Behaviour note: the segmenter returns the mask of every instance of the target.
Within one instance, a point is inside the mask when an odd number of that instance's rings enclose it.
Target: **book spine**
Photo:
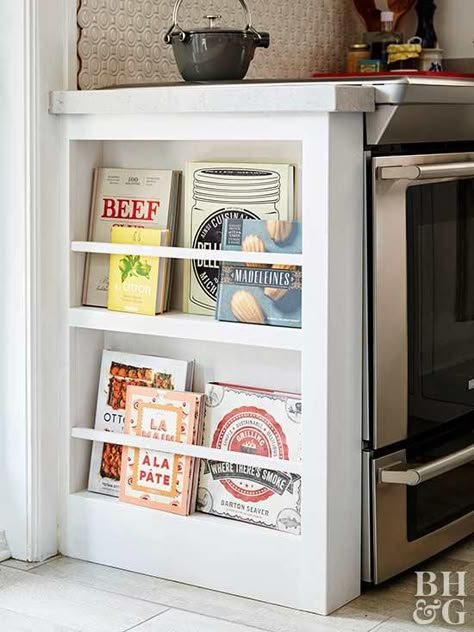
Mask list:
[[[91,195],[88,234],[88,240],[93,241],[93,230],[95,221],[96,209],[96,198],[98,185],[98,181],[101,170],[101,168],[95,167],[93,174],[93,183]],[[87,306],[88,302],[89,281],[90,273],[90,269],[91,253],[87,253],[85,258],[84,277],[83,281],[82,304]]]

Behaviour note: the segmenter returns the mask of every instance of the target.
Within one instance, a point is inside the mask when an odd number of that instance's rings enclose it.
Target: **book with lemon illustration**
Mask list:
[[[223,263],[220,273],[216,315],[217,320],[288,327],[301,328],[302,272],[300,267],[283,264],[240,264]],[[277,220],[268,221],[243,219],[226,219],[223,226],[222,250],[296,254],[302,253],[301,226],[300,222],[293,222]]]
[[[167,287],[167,259],[136,254],[112,254],[110,258],[108,300],[107,306],[110,310],[149,315],[159,314],[165,311]],[[169,230],[161,230],[157,229],[116,225],[111,228],[111,243],[136,244],[140,246],[169,246]]]

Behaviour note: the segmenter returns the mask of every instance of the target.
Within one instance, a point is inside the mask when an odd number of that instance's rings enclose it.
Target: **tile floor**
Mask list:
[[[359,599],[326,618],[271,605],[66,558],[58,557],[40,564],[28,564],[9,559],[0,565],[0,632],[155,632],[412,632],[425,628],[431,632],[454,629],[447,624],[439,621],[428,626],[420,626],[414,623],[412,616],[415,605],[415,577],[412,571],[378,588],[367,588]],[[468,596],[465,606],[467,617],[464,629],[474,630],[474,536],[421,566],[419,570],[434,570],[467,571],[466,584]]]

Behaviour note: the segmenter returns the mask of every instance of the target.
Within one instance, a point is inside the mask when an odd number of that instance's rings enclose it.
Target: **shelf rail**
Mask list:
[[[298,254],[247,252],[216,250],[208,250],[189,248],[158,246],[148,246],[132,244],[114,244],[106,242],[72,241],[71,248],[72,252],[106,254],[128,254],[169,258],[171,259],[213,261],[218,262],[242,263],[277,264],[293,265],[303,267],[303,254]]]
[[[133,435],[114,433],[81,427],[74,427],[71,432],[72,438],[83,440],[94,441],[163,452],[170,454],[176,454],[215,461],[225,462],[294,474],[302,475],[302,463],[255,455],[175,442],[142,437]]]

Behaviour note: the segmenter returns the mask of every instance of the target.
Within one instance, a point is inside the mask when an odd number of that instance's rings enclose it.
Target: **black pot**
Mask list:
[[[269,48],[270,38],[269,33],[260,33],[253,28],[250,12],[244,0],[239,0],[247,15],[247,27],[242,31],[233,29],[215,28],[215,22],[221,16],[207,16],[210,22],[209,27],[197,30],[185,31],[181,29],[177,23],[178,13],[182,0],[177,0],[174,10],[173,23],[165,37],[165,42],[172,45],[174,54],[178,68],[183,78],[188,81],[210,81],[239,80],[245,77],[257,47]]]

